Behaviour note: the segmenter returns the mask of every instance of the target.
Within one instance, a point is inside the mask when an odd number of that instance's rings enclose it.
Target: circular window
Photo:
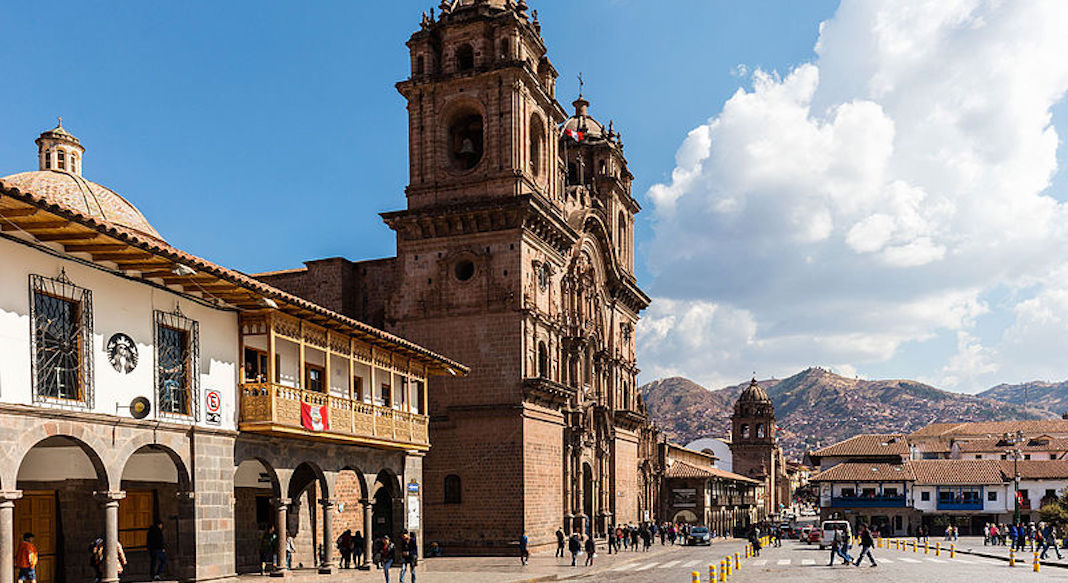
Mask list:
[[[473,262],[469,260],[463,260],[456,263],[454,267],[454,273],[457,280],[462,281],[470,280],[474,276],[475,270],[475,266]]]
[[[476,167],[483,157],[484,148],[483,131],[483,120],[481,115],[477,113],[468,113],[457,116],[449,127],[448,135],[449,139],[448,146],[450,160],[454,168],[463,171],[470,170]]]

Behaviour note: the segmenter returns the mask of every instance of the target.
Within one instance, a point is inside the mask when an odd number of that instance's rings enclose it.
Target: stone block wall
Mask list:
[[[234,547],[234,533],[235,525],[234,508],[235,440],[233,434],[221,433],[196,432],[190,437],[195,469],[193,474],[195,507],[194,527],[195,531],[195,575],[197,579],[212,579],[234,575],[236,569]]]

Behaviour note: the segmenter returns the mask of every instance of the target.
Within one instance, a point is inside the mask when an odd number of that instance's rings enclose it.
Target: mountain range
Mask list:
[[[844,377],[820,368],[810,368],[785,379],[769,379],[758,381],[773,401],[781,444],[788,459],[800,460],[805,452],[862,433],[909,433],[936,421],[986,421],[1053,418],[1068,410],[1068,383],[1029,383],[1017,385],[999,385],[976,395],[949,392],[913,380],[866,380]],[[733,404],[748,382],[711,391],[686,378],[673,377],[649,382],[640,389],[651,419],[670,440],[684,444],[700,437],[721,437],[729,435]]]

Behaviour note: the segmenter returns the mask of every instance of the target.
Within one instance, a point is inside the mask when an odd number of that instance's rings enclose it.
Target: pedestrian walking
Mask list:
[[[117,569],[117,574],[119,579],[120,579],[127,565],[127,558],[124,552],[123,546],[120,541],[116,541]]]
[[[529,547],[529,540],[527,534],[522,534],[519,539],[519,549],[521,561],[521,565],[527,565],[529,560],[530,555],[528,545]]]
[[[263,533],[260,540],[260,574],[264,575],[267,570],[273,570],[277,565],[277,558],[275,555],[277,547],[277,536],[274,525],[270,525]]]
[[[755,527],[754,527],[749,530],[747,537],[749,541],[755,556],[760,556],[761,545],[757,531]]]
[[[842,541],[841,531],[835,530],[835,533],[832,539],[831,546],[831,552],[828,566],[833,566],[836,558],[840,556],[840,552]]]
[[[852,542],[849,533],[843,530],[841,533],[841,543],[839,549],[839,555],[843,560],[843,564],[848,564],[852,563],[853,559],[849,552]]]
[[[568,549],[571,555],[571,566],[575,568],[578,554],[582,551],[582,546],[577,533],[572,535],[568,543]]]
[[[352,533],[350,529],[346,529],[338,538],[336,542],[336,547],[339,552],[341,559],[339,568],[344,569],[348,569],[352,567],[351,563],[353,550],[352,541]]]
[[[631,542],[631,551],[638,551],[638,542],[640,534],[638,529],[631,526],[630,534]]]
[[[397,543],[394,554],[394,559],[395,563],[400,565],[399,583],[404,583],[406,573],[410,571],[412,583],[415,583],[414,561],[414,557],[416,550],[413,545],[413,539],[410,533],[404,532]]]
[[[396,551],[396,547],[390,540],[389,535],[383,535],[381,545],[381,549],[379,552],[381,568],[384,572],[385,583],[389,583],[390,581],[389,571],[394,562],[394,556]]]
[[[617,529],[609,529],[607,537],[607,552],[610,556],[612,554],[615,549],[618,555],[617,544],[618,541],[617,536]]]
[[[146,546],[149,556],[150,567],[149,572],[150,577],[155,581],[160,580],[166,565],[165,537],[163,532],[164,524],[162,520],[158,520],[148,529],[146,540]]]
[[[1047,553],[1051,547],[1056,553],[1058,560],[1063,558],[1057,543],[1057,538],[1059,534],[1056,527],[1050,524],[1045,524],[1041,530],[1043,545],[1040,559],[1045,560]]]
[[[555,556],[560,558],[564,558],[565,536],[563,531],[560,527],[556,532],[557,546],[556,554]]]
[[[596,552],[596,545],[594,540],[592,536],[586,538],[585,545],[585,550],[586,556],[585,567],[593,566]]]
[[[34,543],[35,535],[31,532],[27,532],[23,534],[22,540],[19,544],[15,554],[15,566],[18,570],[17,581],[22,582],[36,583],[36,567],[39,559],[38,550]]]
[[[295,546],[295,540],[291,533],[287,531],[285,541],[285,563],[287,569],[292,569],[292,556],[296,549]]]
[[[365,539],[361,531],[357,530],[352,537],[351,545],[353,550],[353,554],[355,565],[358,567],[366,562],[370,557],[364,557],[365,551]]]
[[[406,562],[411,576],[411,583],[416,583],[416,574],[415,570],[418,564],[418,545],[415,533],[408,533],[407,550]]]
[[[862,525],[859,535],[861,551],[854,563],[858,568],[866,555],[870,561],[870,566],[876,568],[877,564],[872,554],[872,547],[875,545],[870,531],[866,525]]]
[[[98,536],[90,546],[89,551],[89,559],[90,565],[94,572],[94,583],[99,583],[103,580],[104,556],[104,539]]]

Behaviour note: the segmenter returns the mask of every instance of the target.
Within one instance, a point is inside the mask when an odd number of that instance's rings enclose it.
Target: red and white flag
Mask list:
[[[576,141],[582,141],[584,138],[584,132],[580,131],[581,130],[566,129],[564,133],[568,137],[572,138]]]
[[[327,405],[318,406],[314,406],[307,403],[301,402],[301,423],[304,428],[314,431],[322,431],[329,430],[329,425],[327,409]]]

